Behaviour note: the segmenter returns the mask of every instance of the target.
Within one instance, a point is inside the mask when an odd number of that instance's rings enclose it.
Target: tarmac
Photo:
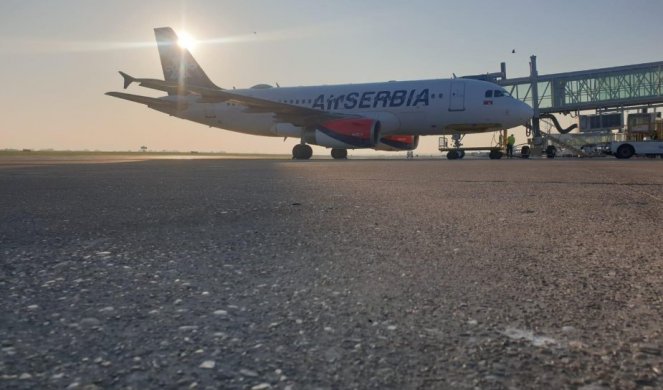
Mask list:
[[[554,160],[383,160],[237,160],[215,159],[133,161],[22,164],[0,159],[0,387],[16,389],[46,388],[348,389],[530,388],[619,389],[663,387],[663,161],[646,159]]]

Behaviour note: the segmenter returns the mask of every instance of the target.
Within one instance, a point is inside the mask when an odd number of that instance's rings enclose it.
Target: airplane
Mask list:
[[[178,36],[171,27],[154,28],[164,79],[136,78],[119,71],[124,80],[124,90],[135,82],[140,86],[165,92],[167,96],[156,98],[119,92],[107,92],[106,95],[143,104],[150,108],[176,117],[227,130],[256,135],[301,139],[292,151],[293,159],[306,160],[312,157],[312,148],[308,145],[318,145],[330,149],[333,159],[346,159],[348,149],[371,149],[385,151],[409,151],[417,148],[420,135],[454,135],[456,148],[446,156],[451,159],[462,158],[464,154],[460,140],[465,134],[497,131],[523,125],[532,117],[533,112],[530,106],[510,96],[504,88],[489,82],[462,78],[356,84],[294,87],[273,87],[263,83],[247,89],[223,89],[213,83],[187,49],[178,44]]]

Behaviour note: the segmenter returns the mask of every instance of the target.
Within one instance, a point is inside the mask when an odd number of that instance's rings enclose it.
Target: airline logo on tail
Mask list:
[[[162,59],[162,66],[165,80],[170,81],[182,81],[186,84],[197,85],[201,85],[200,82],[204,83],[200,76],[202,70],[196,63],[189,63],[182,61],[179,63],[174,62],[172,58],[167,57]]]

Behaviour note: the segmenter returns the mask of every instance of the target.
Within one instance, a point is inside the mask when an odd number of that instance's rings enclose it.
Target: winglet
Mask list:
[[[133,77],[121,71],[119,71],[119,74],[123,77],[124,81],[124,89],[127,89],[136,79]]]

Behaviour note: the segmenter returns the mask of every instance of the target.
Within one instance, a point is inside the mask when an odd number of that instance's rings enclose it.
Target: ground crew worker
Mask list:
[[[515,136],[512,134],[510,134],[507,139],[507,156],[508,158],[512,158],[513,156],[513,149],[515,142]]]

